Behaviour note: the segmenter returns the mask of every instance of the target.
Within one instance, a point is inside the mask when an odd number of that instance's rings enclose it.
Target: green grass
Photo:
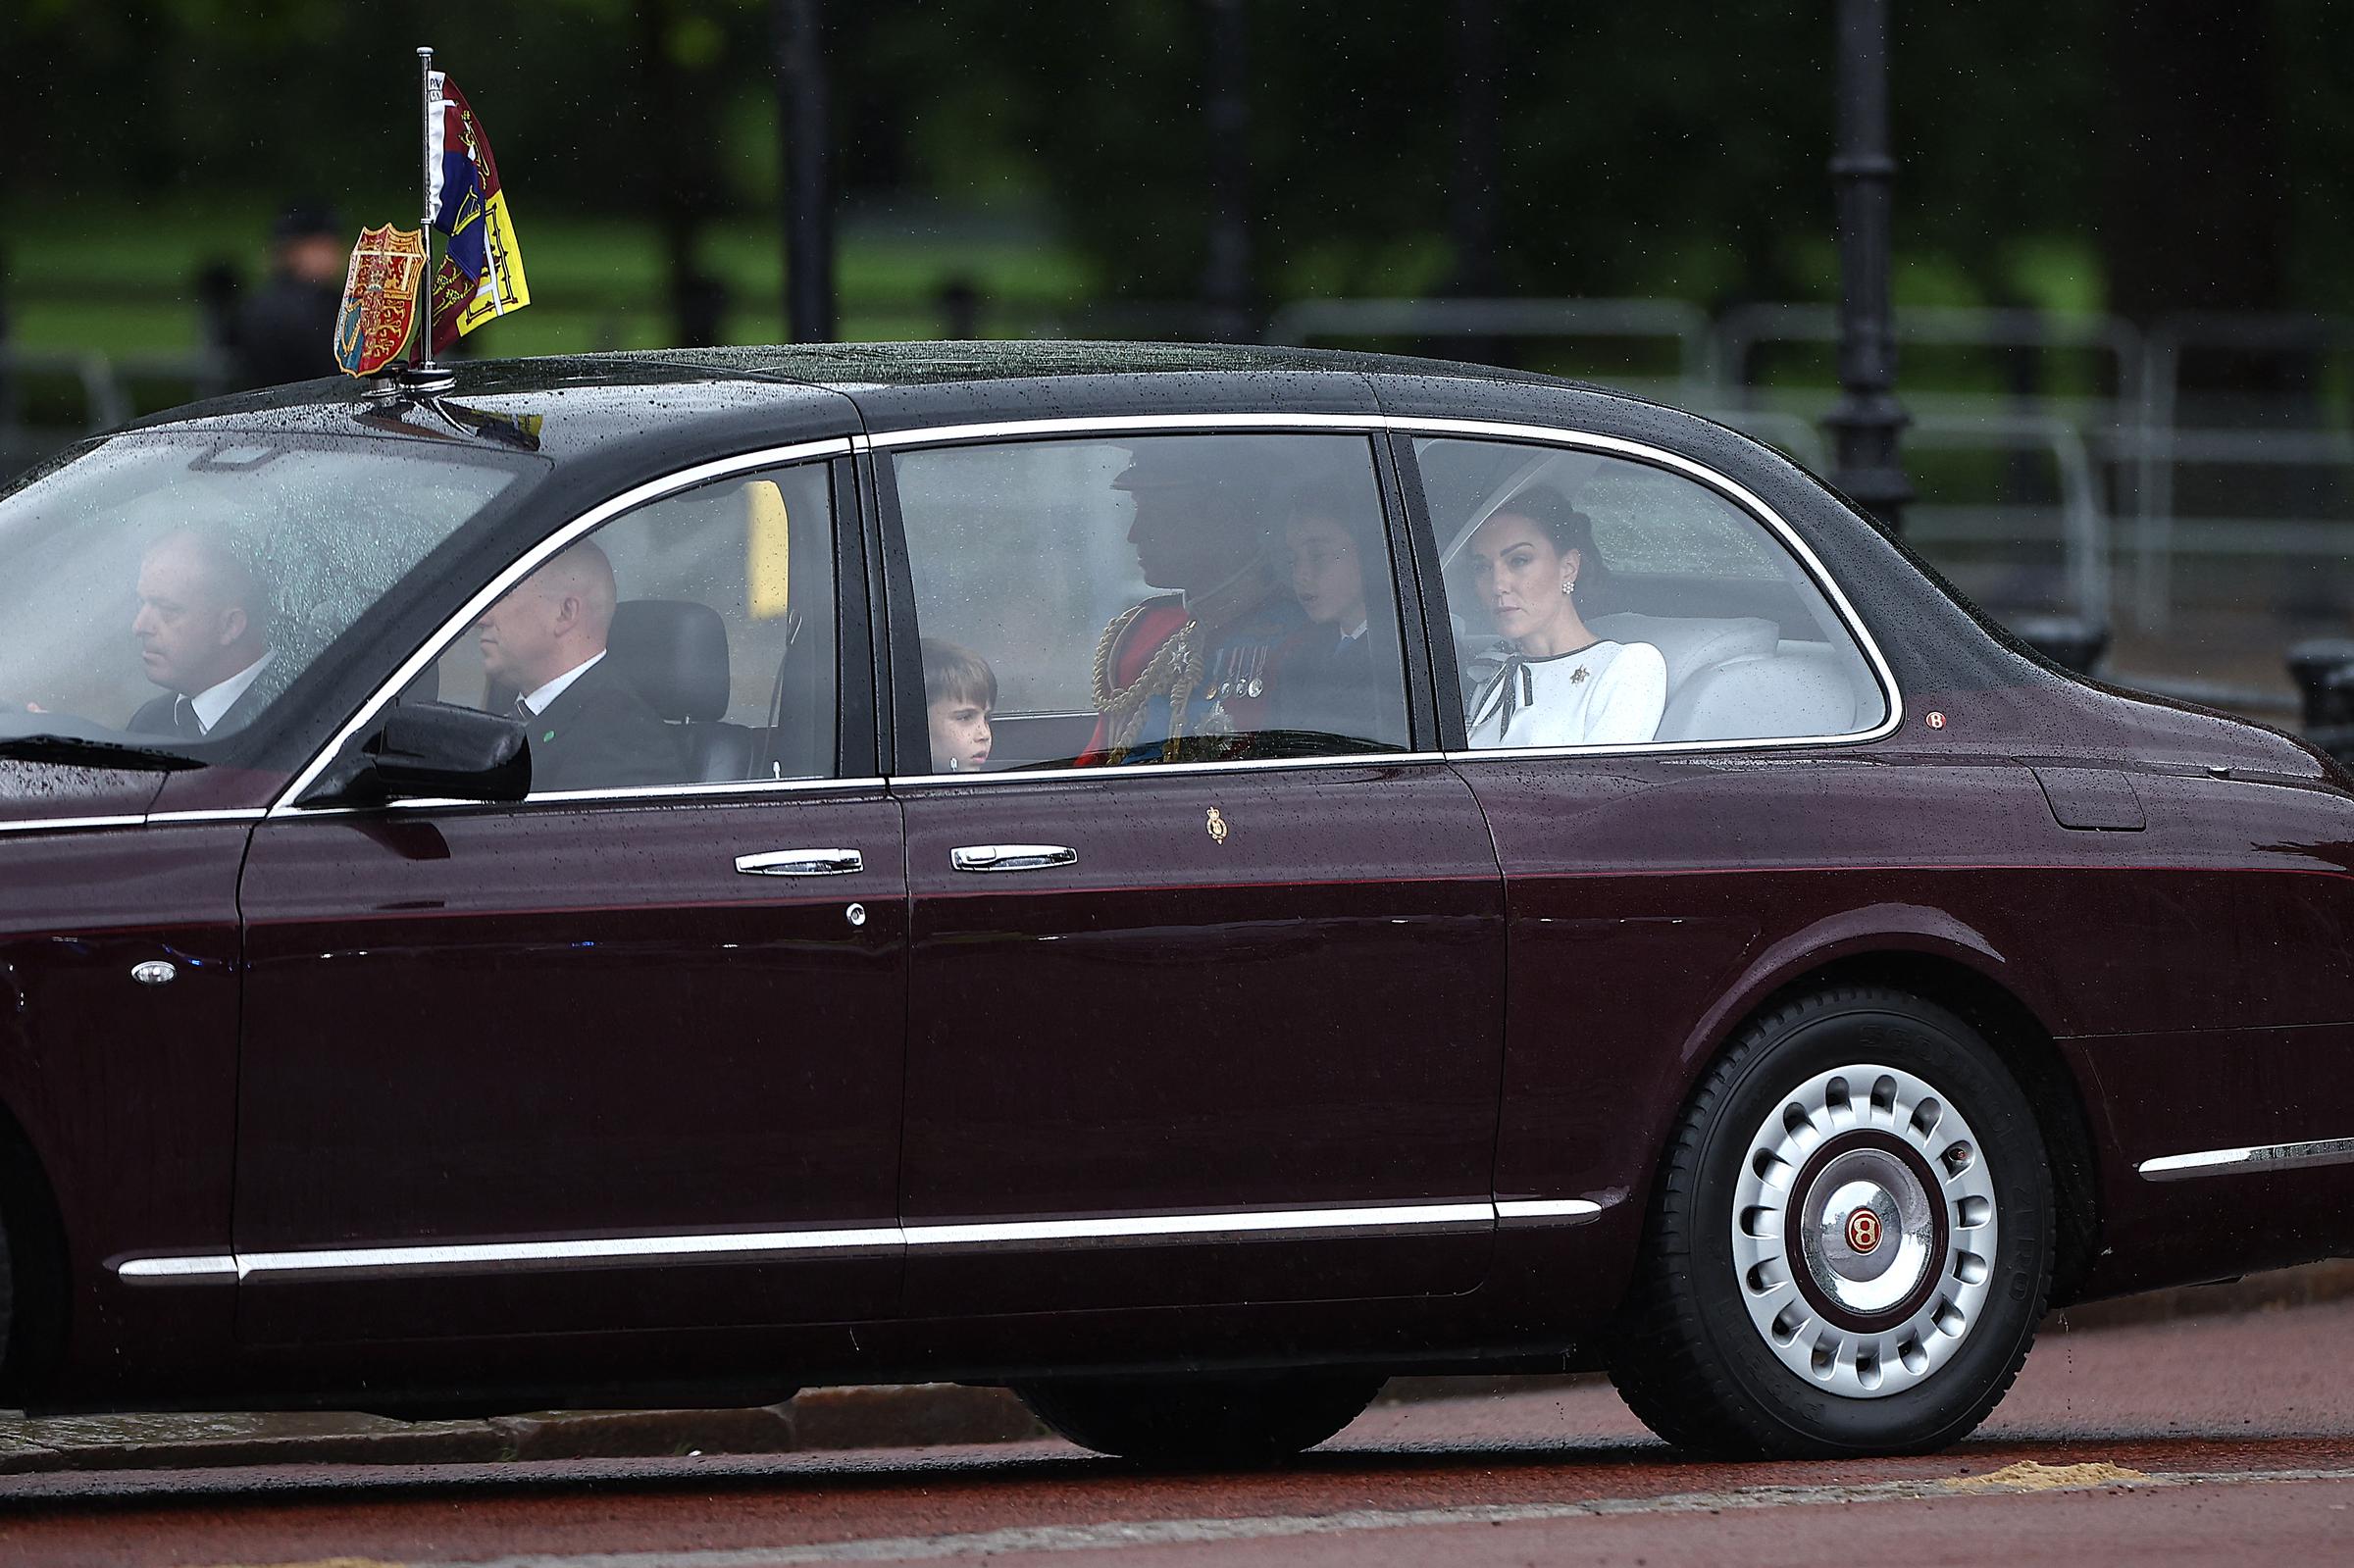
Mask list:
[[[260,203],[178,201],[169,205],[53,208],[12,223],[7,245],[13,342],[28,349],[94,349],[109,355],[192,348],[203,340],[194,281],[203,266],[229,260],[254,281],[265,272],[270,208]],[[650,223],[529,212],[515,218],[535,303],[470,336],[476,352],[501,356],[661,345],[673,339],[660,236]],[[1083,257],[1049,242],[953,242],[920,236],[881,236],[852,232],[842,236],[836,266],[844,336],[932,336],[942,329],[933,297],[948,278],[970,278],[993,312],[1020,321],[1069,311],[1093,298],[1097,282]],[[700,265],[727,285],[732,305],[725,335],[738,342],[775,341],[783,336],[781,241],[771,221],[724,215],[707,223],[700,236]],[[388,203],[378,217],[406,212]]]

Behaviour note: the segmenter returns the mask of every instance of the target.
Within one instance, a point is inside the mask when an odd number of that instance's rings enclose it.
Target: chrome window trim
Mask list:
[[[1507,755],[1534,756],[1646,754],[1786,745],[1815,746],[1868,743],[1896,733],[1905,718],[1902,693],[1892,668],[1841,586],[1807,543],[1775,510],[1743,485],[1705,465],[1668,450],[1625,438],[1544,427],[1456,419],[1416,417],[1393,421],[1393,429],[1404,433],[1522,441],[1595,451],[1644,461],[1676,472],[1720,493],[1765,526],[1800,564],[1863,654],[1881,689],[1886,713],[1878,725],[1838,734],[1734,738],[1725,740],[1657,741],[1629,745],[1486,749],[1448,753],[1451,760]]]
[[[338,731],[272,802],[268,814],[274,817],[310,809],[294,804],[341,751],[446,645],[511,586],[568,544],[621,514],[666,495],[734,474],[794,462],[848,456],[853,448],[846,435],[775,447],[706,462],[644,482],[600,503],[548,534],[499,573],[415,650]]]
[[[787,462],[1020,438],[1241,430],[1426,435],[1506,440],[1595,451],[1644,461],[1683,475],[1722,494],[1764,525],[1801,564],[1863,654],[1882,692],[1886,713],[1879,725],[1839,734],[1652,742],[1615,746],[1545,747],[1142,766],[1087,772],[1096,776],[1407,761],[1703,753],[1748,748],[1863,744],[1893,734],[1904,723],[1904,699],[1892,668],[1838,582],[1779,513],[1743,485],[1701,463],[1646,442],[1547,425],[1425,416],[1273,412],[1067,416],[938,426],[806,442],[719,459],[649,481],[599,504],[553,533],[498,575],[398,669],[272,801],[269,817],[381,808],[300,807],[293,804],[341,750],[444,645],[503,591],[565,544],[629,509],[713,479]],[[529,796],[527,802],[656,799],[828,781],[749,781]],[[890,783],[927,785],[1073,776],[1080,770],[1020,770],[1007,773],[900,776]]]
[[[520,801],[488,801],[435,798],[400,799],[380,804],[302,807],[289,814],[305,820],[398,812],[461,810],[475,812],[572,807],[594,804],[657,804],[684,796],[705,801],[834,790],[847,792],[881,790],[888,783],[881,775],[854,779],[818,779],[732,781],[701,784],[567,790],[533,794]]]
[[[2135,1169],[2143,1179],[2154,1182],[2170,1182],[2223,1175],[2264,1174],[2354,1163],[2354,1137],[2216,1149],[2153,1158],[2140,1162]]]
[[[1261,1210],[1027,1221],[942,1223],[803,1230],[645,1236],[530,1242],[402,1244],[194,1256],[133,1257],[115,1263],[114,1272],[128,1282],[163,1285],[253,1277],[364,1271],[412,1274],[519,1264],[716,1258],[900,1247],[1033,1245],[1044,1243],[1111,1243],[1328,1232],[1353,1235],[1493,1226],[1501,1220],[1563,1219],[1576,1224],[1600,1214],[1600,1206],[1584,1199],[1448,1202],[1410,1202],[1332,1208]]]
[[[267,815],[266,807],[171,811],[148,814],[145,820],[148,825],[181,823],[259,821]]]
[[[1352,431],[1503,440],[1585,450],[1642,461],[1675,472],[1719,493],[1764,526],[1799,563],[1863,655],[1883,695],[1884,717],[1877,725],[1842,733],[1700,740],[1655,741],[1622,745],[1473,749],[1443,753],[1450,763],[1491,757],[1550,757],[1704,753],[1759,747],[1816,747],[1868,743],[1895,733],[1904,722],[1904,698],[1890,664],[1843,589],[1808,544],[1774,508],[1737,481],[1680,454],[1642,441],[1555,426],[1428,416],[1218,414],[1073,417],[989,423],[897,431],[872,437],[874,447],[885,450],[990,440],[1111,433],[1255,430]],[[1182,765],[1143,765],[1119,772],[1165,772]],[[900,782],[933,783],[939,776],[928,775]],[[948,777],[1018,777],[1010,774]]]
[[[1352,767],[1442,763],[1448,759],[1440,752],[1375,752],[1291,758],[1270,758],[1156,764],[1040,767],[1006,771],[895,776],[888,781],[892,788],[1049,781],[1090,782],[1130,777],[1159,777],[1279,769]]]
[[[1239,413],[1171,414],[1074,416],[921,428],[869,435],[868,444],[876,451],[997,440],[1011,437],[1167,432],[1172,433],[1243,430],[1383,433],[1391,423],[1380,414]]]

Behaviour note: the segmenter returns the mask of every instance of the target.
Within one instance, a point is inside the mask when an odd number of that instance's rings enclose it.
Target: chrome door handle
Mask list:
[[[857,873],[863,870],[863,858],[860,850],[844,848],[797,848],[737,856],[734,863],[736,871],[742,874],[799,877],[831,876]]]
[[[951,864],[956,870],[968,872],[1014,872],[1075,865],[1078,856],[1074,849],[1063,846],[1040,844],[998,844],[955,847],[951,849]]]

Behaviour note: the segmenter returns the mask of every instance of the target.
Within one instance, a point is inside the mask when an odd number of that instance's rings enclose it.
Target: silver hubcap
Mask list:
[[[1737,1187],[1730,1226],[1733,1255],[1750,1320],[1781,1363],[1813,1384],[1848,1397],[1874,1398],[1901,1392],[1932,1375],[1963,1343],[1986,1306],[1997,1236],[1996,1200],[1983,1151],[1966,1121],[1927,1082],[1902,1070],[1860,1063],[1818,1075],[1798,1087],[1753,1133]]]

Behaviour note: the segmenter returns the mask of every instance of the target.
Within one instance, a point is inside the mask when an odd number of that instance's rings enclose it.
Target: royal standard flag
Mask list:
[[[433,173],[428,204],[434,212],[433,227],[446,236],[445,249],[435,278],[432,351],[437,353],[486,321],[530,303],[528,286],[488,139],[462,93],[441,72],[430,73],[430,102],[427,115],[428,164]]]

